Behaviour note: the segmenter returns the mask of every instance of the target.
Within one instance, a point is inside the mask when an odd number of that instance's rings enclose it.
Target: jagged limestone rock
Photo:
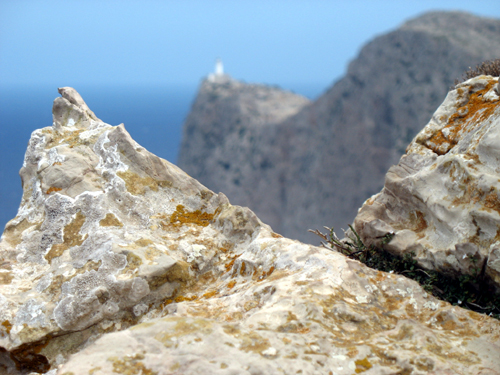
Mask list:
[[[168,162],[153,155],[133,141],[122,125],[114,127],[99,121],[71,89],[63,90],[73,99],[56,100],[53,126],[33,132],[21,172],[24,192],[18,215],[8,223],[0,243],[0,371],[5,374],[47,373],[51,375],[126,374],[259,374],[290,373],[319,374],[388,373],[437,374],[497,374],[500,367],[500,325],[497,320],[455,307],[431,297],[413,281],[397,275],[375,271],[336,252],[281,237],[246,208],[231,205],[223,194],[215,194]]]
[[[484,272],[488,280],[500,291],[500,98],[495,88],[498,84],[498,77],[478,76],[458,85],[448,95],[428,124],[411,143],[398,165],[391,167],[387,173],[384,190],[366,201],[355,219],[355,228],[367,244],[373,243],[377,237],[392,231],[396,233],[393,240],[385,246],[388,251],[400,255],[413,252],[424,267],[457,275],[464,274],[474,275]]]

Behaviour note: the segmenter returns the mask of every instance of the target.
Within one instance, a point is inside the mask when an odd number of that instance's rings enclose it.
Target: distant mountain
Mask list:
[[[432,12],[408,21],[396,30],[376,38],[363,47],[358,57],[350,63],[347,73],[314,102],[268,87],[268,99],[264,94],[266,87],[241,83],[228,78],[219,82],[204,81],[185,125],[178,165],[212,190],[224,192],[234,203],[248,206],[276,231],[286,236],[308,242],[317,241],[306,229],[333,225],[336,229],[345,228],[351,223],[363,201],[381,189],[387,169],[397,162],[412,139],[425,124],[442,101],[455,80],[468,68],[486,60],[500,57],[500,20],[484,18],[461,12]]]
[[[283,158],[271,139],[278,138],[273,133],[284,120],[296,114],[311,102],[306,98],[277,88],[263,85],[246,84],[233,79],[227,75],[210,77],[202,82],[198,94],[184,125],[178,165],[189,174],[214,191],[223,193],[236,199],[236,204],[255,208],[264,215],[267,222],[278,223],[281,219],[280,213],[282,209],[279,186],[270,182],[276,180],[273,174],[278,169],[276,163]]]

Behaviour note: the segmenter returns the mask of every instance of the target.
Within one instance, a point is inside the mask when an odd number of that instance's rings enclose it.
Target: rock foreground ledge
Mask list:
[[[249,209],[231,205],[223,194],[215,194],[171,164],[150,153],[133,141],[122,125],[114,127],[99,121],[72,88],[60,89],[63,97],[54,100],[54,126],[32,132],[21,174],[24,193],[18,215],[8,223],[0,243],[0,373],[11,374],[48,373],[52,375],[109,374],[421,374],[500,374],[500,323],[492,318],[449,305],[428,295],[417,283],[401,276],[375,271],[338,253],[281,237],[260,221]]]
[[[447,96],[428,124],[413,140],[398,165],[390,168],[386,176],[385,186],[382,191],[365,202],[355,220],[355,228],[367,244],[376,242],[381,233],[394,232],[395,236],[385,249],[400,255],[413,252],[423,267],[455,275],[482,273],[493,288],[500,292],[500,95],[498,79],[490,76],[478,76],[458,85]]]

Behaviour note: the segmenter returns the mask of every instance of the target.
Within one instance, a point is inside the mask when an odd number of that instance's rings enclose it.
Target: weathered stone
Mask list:
[[[400,255],[413,252],[424,267],[458,275],[478,275],[483,271],[500,292],[498,249],[500,241],[500,98],[494,90],[499,78],[487,76],[479,76],[458,85],[450,92],[429,123],[413,140],[398,165],[391,168],[387,174],[384,190],[366,201],[355,220],[355,228],[368,245],[379,236],[394,230],[396,237],[385,247],[388,251]],[[374,226],[384,230],[373,231]]]
[[[33,132],[22,169],[24,197],[17,216],[9,222],[0,242],[0,372],[8,374],[47,373],[51,375],[130,374],[349,374],[366,372],[372,374],[410,373],[415,374],[500,374],[500,323],[492,318],[455,307],[431,297],[413,281],[397,275],[375,271],[336,252],[281,237],[260,221],[250,209],[231,205],[224,195],[211,192],[178,168],[146,151],[132,140],[122,125],[113,127],[91,117],[79,122],[85,112],[67,100],[56,111],[71,113],[65,122],[54,122],[54,126]],[[74,177],[73,169],[88,171],[82,180]],[[373,234],[386,230],[381,221],[373,227]],[[93,187],[83,192],[83,181]],[[462,247],[465,255],[475,248]],[[43,176],[51,176],[47,186]]]

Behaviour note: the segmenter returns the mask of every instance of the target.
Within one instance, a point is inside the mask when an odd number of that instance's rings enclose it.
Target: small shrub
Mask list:
[[[460,275],[457,279],[434,270],[427,270],[420,267],[415,259],[415,254],[406,254],[402,257],[395,256],[375,246],[366,247],[354,228],[349,225],[350,231],[346,231],[346,239],[339,239],[332,228],[325,227],[327,235],[317,230],[308,230],[322,238],[322,246],[334,251],[338,251],[352,259],[357,260],[374,269],[386,272],[392,272],[403,275],[416,281],[428,292],[440,299],[467,309],[486,314],[500,320],[500,295],[493,293],[489,285],[483,280],[480,270],[476,270],[473,275]],[[392,240],[394,233],[389,233],[379,238],[381,247]]]
[[[461,80],[455,80],[455,85],[477,76],[484,75],[489,75],[495,77],[500,77],[500,59],[496,59],[494,60],[486,61],[478,65],[474,69],[469,66],[469,70],[464,73]]]

